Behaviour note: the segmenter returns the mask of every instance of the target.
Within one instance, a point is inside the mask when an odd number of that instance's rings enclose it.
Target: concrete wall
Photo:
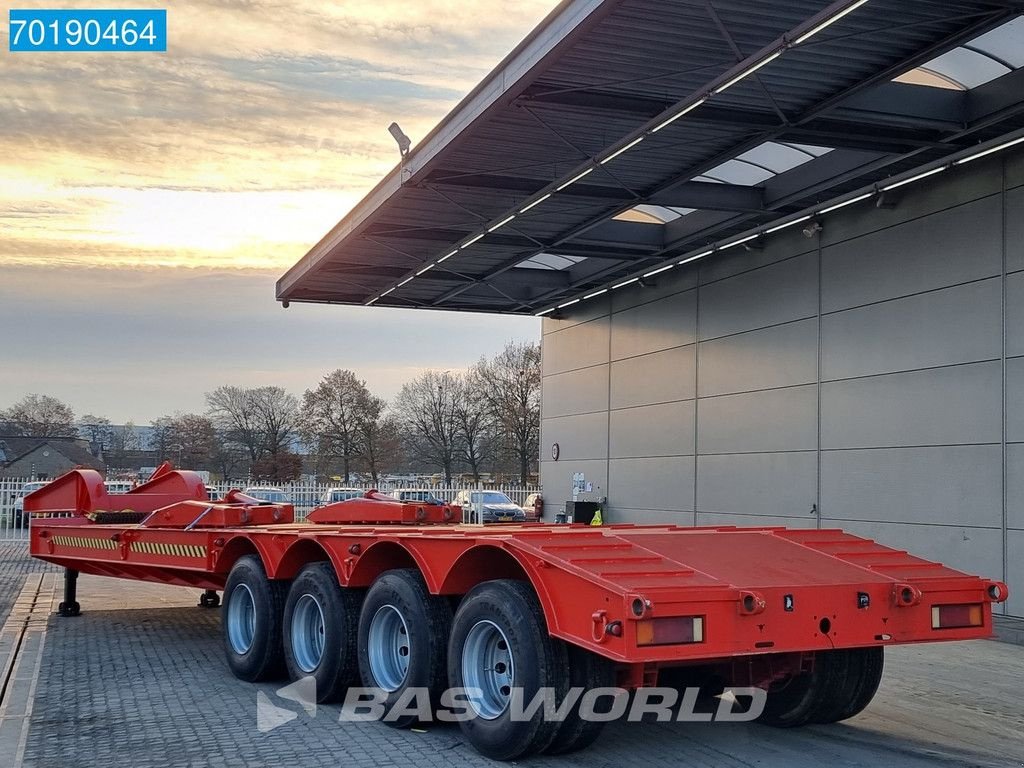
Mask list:
[[[808,240],[798,228],[769,236],[763,250],[748,252],[740,248],[664,275],[654,288],[630,287],[577,306],[564,319],[544,320],[541,473],[547,502],[556,504],[570,498],[572,474],[583,471],[597,495],[608,495],[607,520],[838,527],[971,571],[1007,581],[1013,593],[1007,612],[1024,616],[1024,154],[953,170],[906,190],[892,209],[865,202],[824,217],[821,236]],[[552,461],[551,444],[560,444],[560,460]]]

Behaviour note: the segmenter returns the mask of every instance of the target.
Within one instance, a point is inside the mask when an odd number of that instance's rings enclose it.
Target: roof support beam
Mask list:
[[[644,201],[655,205],[691,208],[705,210],[749,211],[764,211],[764,190],[758,187],[695,181],[688,181],[668,190],[656,193]]]

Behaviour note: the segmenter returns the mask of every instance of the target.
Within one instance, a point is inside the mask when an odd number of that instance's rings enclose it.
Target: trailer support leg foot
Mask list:
[[[80,605],[77,601],[77,582],[79,571],[69,568],[65,569],[64,580],[64,598],[58,607],[58,615],[62,617],[75,617],[80,616],[81,612]]]
[[[198,605],[199,607],[210,608],[216,608],[220,606],[220,598],[215,590],[205,590],[200,597]]]

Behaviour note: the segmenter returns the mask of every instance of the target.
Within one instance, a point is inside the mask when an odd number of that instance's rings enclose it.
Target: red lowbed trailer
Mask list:
[[[358,681],[388,691],[387,705],[398,703],[406,689],[479,688],[471,706],[475,718],[459,722],[470,742],[485,755],[508,760],[534,752],[563,753],[591,744],[602,726],[573,715],[559,723],[537,714],[520,722],[510,715],[509,694],[517,687],[527,702],[538,689],[550,687],[560,696],[571,686],[633,688],[656,682],[660,670],[769,691],[761,721],[785,727],[850,718],[867,706],[877,688],[885,645],[990,637],[993,604],[1007,599],[1006,585],[951,569],[834,529],[687,528],[670,525],[462,525],[458,507],[402,503],[376,493],[313,510],[306,523],[295,523],[291,505],[265,504],[232,490],[224,500],[210,501],[198,475],[164,466],[145,484],[125,495],[107,495],[100,474],[77,469],[27,497],[32,555],[66,568],[63,615],[78,615],[75,582],[78,572],[201,588],[203,605],[216,606],[223,592],[222,620],[227,664],[243,680],[267,679],[285,670],[292,679],[314,676],[319,701],[335,700]],[[410,725],[415,716],[402,716],[392,724]]]

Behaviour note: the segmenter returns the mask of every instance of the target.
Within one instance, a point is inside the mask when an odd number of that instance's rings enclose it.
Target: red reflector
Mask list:
[[[643,646],[694,643],[703,642],[703,636],[704,622],[703,617],[664,617],[645,620],[637,622],[637,645]]]
[[[983,610],[981,604],[958,604],[956,605],[938,605],[932,607],[932,629],[978,627],[983,626]]]

